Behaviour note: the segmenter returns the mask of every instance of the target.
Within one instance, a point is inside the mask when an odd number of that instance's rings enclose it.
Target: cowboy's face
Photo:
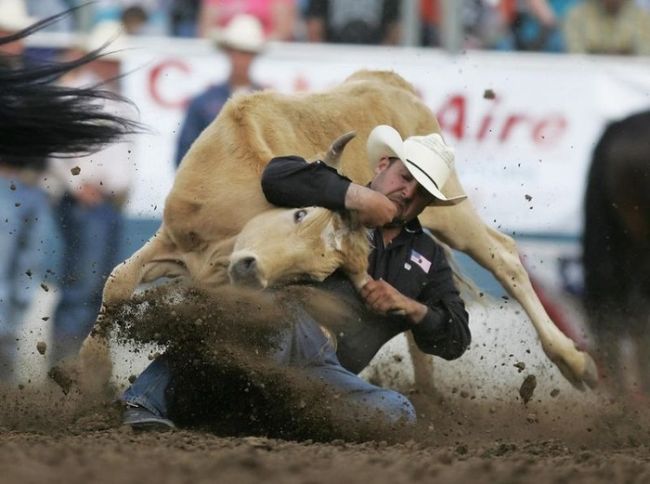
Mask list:
[[[393,202],[397,208],[396,222],[405,223],[417,217],[428,205],[434,201],[435,197],[419,184],[411,174],[402,161],[396,158],[391,158],[385,157],[380,159],[375,170],[375,175],[370,185],[371,188],[383,194]]]

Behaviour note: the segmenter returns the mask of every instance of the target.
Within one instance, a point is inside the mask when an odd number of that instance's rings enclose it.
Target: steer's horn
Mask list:
[[[337,138],[330,146],[323,160],[326,164],[337,169],[340,163],[340,158],[344,149],[348,142],[356,136],[356,132],[352,131]]]

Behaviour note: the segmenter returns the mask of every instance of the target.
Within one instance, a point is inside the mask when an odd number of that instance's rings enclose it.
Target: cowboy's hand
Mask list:
[[[384,226],[392,221],[397,214],[397,207],[385,195],[366,187],[351,183],[346,193],[345,200],[345,208],[357,211],[359,215],[359,220],[362,225],[372,228]]]
[[[383,315],[387,315],[399,313],[409,319],[412,323],[416,324],[422,320],[426,314],[427,310],[426,306],[416,301],[405,296],[391,285],[382,279],[376,280],[370,279],[360,291],[360,295],[368,307],[372,310]]]

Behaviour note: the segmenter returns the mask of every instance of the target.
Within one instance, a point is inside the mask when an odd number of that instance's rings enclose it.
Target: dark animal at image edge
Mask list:
[[[624,390],[626,375],[631,369],[638,380],[636,391],[650,395],[650,282],[650,111],[645,111],[612,123],[607,127],[596,145],[589,173],[585,202],[585,221],[583,239],[583,259],[585,279],[584,301],[590,326],[595,336],[598,355],[603,366],[607,386],[616,392]],[[626,369],[620,341],[628,337],[635,349],[631,368]]]

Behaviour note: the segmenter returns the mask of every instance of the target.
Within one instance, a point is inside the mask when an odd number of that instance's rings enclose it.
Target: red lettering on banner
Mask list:
[[[464,136],[465,119],[466,109],[466,100],[464,95],[454,95],[449,98],[438,111],[437,118],[442,131],[452,133],[457,138],[461,140]]]
[[[162,77],[168,74],[169,70],[176,70],[185,74],[190,73],[191,70],[187,63],[177,59],[171,59],[162,62],[154,66],[149,72],[148,87],[150,95],[155,102],[166,108],[176,109],[185,105],[187,101],[187,96],[181,92],[182,96],[174,99],[166,99],[162,96],[159,88]]]
[[[568,123],[563,114],[555,113],[544,115],[535,115],[519,112],[506,112],[502,113],[499,111],[501,98],[497,97],[489,103],[489,107],[474,123],[467,120],[469,114],[468,109],[470,101],[464,94],[453,94],[446,99],[438,110],[437,117],[442,131],[453,136],[458,140],[474,140],[481,142],[489,138],[490,133],[494,133],[500,143],[507,143],[516,136],[526,136],[533,144],[549,146],[557,143],[566,132]],[[474,125],[478,126],[477,130],[471,129]]]
[[[489,111],[483,118],[480,124],[480,127],[477,134],[477,138],[480,142],[485,138],[488,133],[492,131],[493,113],[501,100],[496,96],[490,104],[491,106]]]
[[[509,115],[503,125],[501,133],[498,139],[503,142],[508,140],[509,136],[513,129],[516,124],[519,124],[527,120],[527,116],[517,114]]]
[[[533,129],[533,136],[536,142],[540,144],[552,144],[563,135],[567,127],[567,122],[564,116],[557,114],[540,120],[537,122]]]

